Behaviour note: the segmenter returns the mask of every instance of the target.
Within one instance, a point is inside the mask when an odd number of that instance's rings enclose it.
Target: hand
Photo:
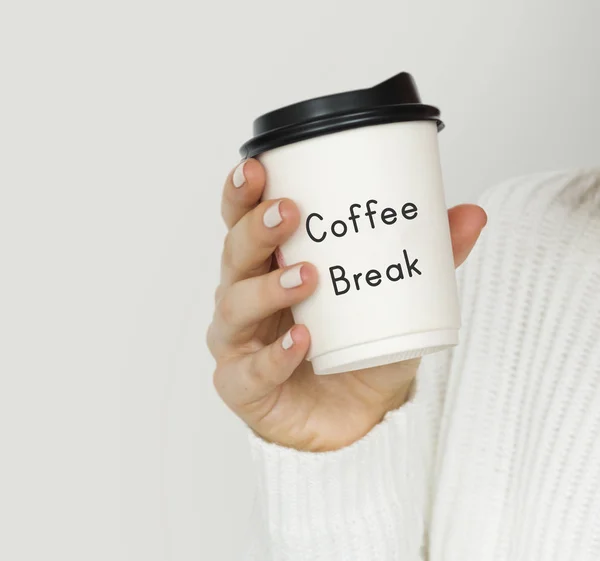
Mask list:
[[[226,404],[262,438],[285,446],[308,451],[327,451],[347,446],[365,435],[391,410],[406,402],[420,359],[363,370],[325,376],[315,376],[310,362],[304,360],[309,347],[310,335],[305,325],[294,325],[290,307],[310,296],[317,284],[317,270],[309,263],[294,264],[284,269],[276,269],[273,251],[296,230],[300,221],[299,211],[293,202],[287,199],[259,202],[265,183],[265,171],[257,160],[248,160],[242,167],[230,173],[223,191],[222,214],[229,229],[222,256],[221,283],[216,292],[215,314],[207,335],[208,346],[217,362],[214,378],[215,387]],[[460,265],[469,254],[487,220],[485,212],[476,205],[462,205],[449,210],[449,217],[455,264]]]

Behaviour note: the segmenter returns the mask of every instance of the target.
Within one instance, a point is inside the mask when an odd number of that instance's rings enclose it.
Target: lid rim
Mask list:
[[[358,111],[350,113],[344,112],[308,121],[296,123],[267,131],[254,137],[243,144],[240,149],[240,155],[244,158],[253,158],[267,151],[283,146],[317,137],[355,128],[400,122],[421,121],[436,121],[439,133],[445,126],[441,120],[439,109],[434,106],[416,103],[414,104],[401,104],[382,106],[368,110]]]

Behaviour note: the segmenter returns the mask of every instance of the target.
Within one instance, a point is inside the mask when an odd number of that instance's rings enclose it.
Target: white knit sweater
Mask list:
[[[514,180],[488,192],[481,203],[489,215],[489,224],[468,263],[459,270],[463,319],[461,343],[455,350],[425,357],[418,375],[416,395],[358,442],[340,451],[316,454],[299,452],[266,443],[251,435],[251,445],[259,477],[255,538],[249,558],[258,561],[494,561],[600,561],[600,170],[586,172],[545,174]]]

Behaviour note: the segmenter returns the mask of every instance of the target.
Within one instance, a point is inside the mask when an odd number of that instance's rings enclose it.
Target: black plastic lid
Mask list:
[[[317,98],[301,102],[264,114],[255,120],[253,126],[253,138],[245,143],[239,151],[243,158],[254,157],[268,150],[314,137],[359,127],[395,122],[430,120],[437,122],[438,132],[444,128],[439,111],[436,107],[422,104],[415,82],[409,73],[403,72],[371,88],[346,92]]]

